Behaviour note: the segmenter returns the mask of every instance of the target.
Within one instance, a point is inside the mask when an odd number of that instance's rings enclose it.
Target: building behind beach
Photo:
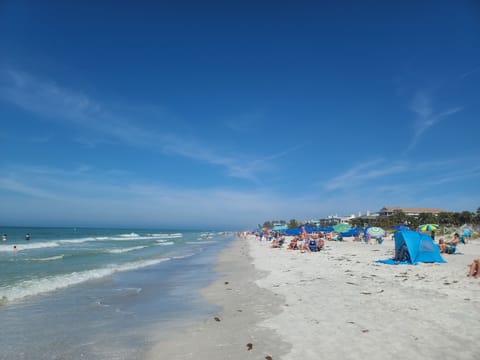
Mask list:
[[[346,216],[332,215],[322,218],[320,218],[318,222],[319,226],[332,226],[341,223],[350,223],[351,220],[356,219],[361,219],[365,221],[369,221],[384,217],[388,217],[393,215],[397,212],[403,212],[405,215],[410,216],[417,217],[422,214],[432,214],[436,216],[442,213],[448,213],[448,211],[442,209],[436,208],[425,208],[403,207],[389,207],[385,206],[376,212],[372,212],[367,210],[365,214],[359,213],[358,212],[358,216],[352,215]]]
[[[442,209],[436,208],[419,208],[397,207],[386,207],[386,206],[379,210],[379,216],[391,216],[396,212],[400,211],[404,213],[405,215],[410,216],[418,216],[421,214],[429,213],[435,215],[437,215],[441,213],[447,213],[448,211]]]

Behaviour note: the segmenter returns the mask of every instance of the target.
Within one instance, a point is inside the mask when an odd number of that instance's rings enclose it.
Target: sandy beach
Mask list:
[[[251,242],[244,239],[237,239],[220,255],[216,265],[216,270],[222,277],[201,292],[206,300],[218,306],[218,312],[208,319],[191,327],[186,330],[174,333],[170,336],[162,339],[154,346],[146,358],[152,360],[167,359],[171,360],[190,359],[207,359],[211,360],[230,359],[264,359],[266,355],[276,359],[289,352],[291,345],[283,341],[279,336],[276,331],[260,324],[281,312],[285,298],[257,285],[255,281],[265,276],[269,273],[256,269],[253,265],[253,260],[251,256]]]
[[[218,314],[209,319],[158,343],[151,351],[148,359],[264,359],[270,357],[274,359],[387,359],[391,358],[432,359],[478,359],[480,344],[477,334],[480,327],[480,279],[467,278],[468,266],[474,258],[480,258],[480,240],[457,246],[457,255],[443,255],[447,264],[391,265],[379,264],[374,260],[391,258],[393,254],[393,241],[386,239],[382,245],[369,245],[348,240],[340,242],[327,242],[325,249],[318,253],[303,253],[282,248],[272,249],[269,242],[260,242],[252,236],[243,239],[238,239],[220,257],[216,269],[223,276],[202,293],[207,300],[219,306]]]

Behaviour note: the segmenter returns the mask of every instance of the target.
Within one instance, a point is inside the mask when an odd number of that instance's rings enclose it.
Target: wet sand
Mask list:
[[[284,302],[284,297],[256,285],[255,281],[269,274],[258,271],[253,265],[247,239],[237,239],[225,250],[220,255],[215,269],[222,277],[201,292],[206,300],[218,306],[218,311],[209,318],[187,329],[173,334],[160,340],[151,350],[148,354],[147,359],[152,360],[167,359],[171,360],[188,359],[208,359],[212,360],[229,359],[264,359],[269,356],[273,359],[278,359],[289,351],[291,346],[281,340],[276,331],[261,325],[264,321],[279,313]]]

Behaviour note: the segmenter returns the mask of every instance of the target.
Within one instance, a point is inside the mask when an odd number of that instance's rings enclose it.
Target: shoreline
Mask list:
[[[475,331],[480,323],[480,280],[466,277],[469,262],[480,257],[480,240],[458,247],[458,255],[443,255],[446,264],[393,265],[379,264],[375,260],[393,257],[394,241],[386,241],[381,245],[366,245],[347,240],[340,242],[328,241],[323,251],[316,253],[302,253],[284,248],[270,248],[270,243],[259,241],[250,236],[234,240],[218,257],[215,270],[221,277],[201,292],[207,301],[219,307],[219,311],[203,321],[160,340],[148,353],[147,360],[168,359],[264,359],[287,360],[327,358],[332,359],[356,359],[360,358],[379,359],[391,358],[460,359],[477,359],[480,346]],[[252,350],[247,350],[247,343],[253,344]]]
[[[214,271],[221,277],[206,288],[201,290],[201,294],[206,301],[219,307],[218,312],[207,319],[159,340],[147,353],[146,359],[151,360],[167,359],[171,360],[190,359],[204,359],[219,360],[228,359],[241,360],[250,358],[255,359],[265,359],[268,355],[275,359],[279,359],[290,350],[291,345],[282,341],[276,331],[262,325],[267,320],[281,312],[281,306],[285,301],[283,297],[257,285],[258,280],[268,275],[268,271],[260,271],[254,267],[251,255],[249,240],[244,238],[236,238],[217,258]],[[253,346],[248,351],[248,344]]]

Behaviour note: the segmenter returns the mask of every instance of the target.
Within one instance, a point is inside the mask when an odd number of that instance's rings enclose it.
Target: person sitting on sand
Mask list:
[[[442,238],[439,239],[439,244],[438,244],[440,251],[440,253],[451,254],[455,253],[456,249],[456,245],[458,244],[459,240],[459,235],[455,233],[454,238],[454,239],[449,242],[444,242],[446,241]]]
[[[395,253],[394,262],[409,262],[410,260],[410,256],[406,243],[404,242],[400,247],[399,249],[395,250]]]
[[[288,250],[294,250],[298,249],[297,244],[297,238],[293,238],[290,242],[288,248]]]
[[[325,243],[323,239],[319,238],[317,241],[317,249],[318,251],[322,250],[325,244]]]
[[[297,246],[299,250],[303,253],[306,251],[309,251],[307,244],[308,240],[307,242],[306,236],[300,236],[300,237],[297,241]]]
[[[271,244],[271,248],[280,248],[282,246],[284,239],[283,237],[277,237],[273,239]]]
[[[478,278],[480,275],[479,270],[480,272],[480,257],[479,259],[473,260],[473,261],[470,266],[469,274],[466,276],[470,277],[473,277]]]
[[[438,245],[439,247],[440,253],[446,253],[446,250],[448,245],[443,238],[440,238],[439,241]]]
[[[455,246],[459,243],[459,235],[460,234],[456,233],[454,234],[454,238],[447,244]]]

